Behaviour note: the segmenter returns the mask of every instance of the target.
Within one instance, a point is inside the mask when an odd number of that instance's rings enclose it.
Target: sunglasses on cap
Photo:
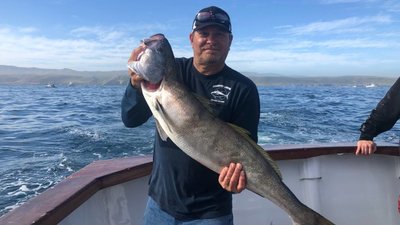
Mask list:
[[[196,20],[199,22],[205,22],[209,21],[216,20],[222,23],[230,23],[230,19],[229,18],[226,14],[222,13],[206,12],[199,12],[196,16]]]

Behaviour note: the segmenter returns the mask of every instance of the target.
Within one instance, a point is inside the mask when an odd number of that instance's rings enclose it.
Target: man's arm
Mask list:
[[[129,83],[122,98],[121,107],[121,115],[123,123],[127,127],[135,127],[139,126],[144,123],[150,118],[152,114],[140,90],[138,90]]]
[[[380,134],[391,129],[400,117],[400,77],[397,80],[377,105],[375,109],[373,109],[370,115],[366,121],[362,125],[360,129],[361,133],[357,145],[356,154],[371,154],[376,151],[376,145],[373,141],[374,138]]]
[[[139,76],[129,69],[128,72],[130,76],[130,81],[123,96],[121,104],[121,115],[123,123],[127,127],[136,127],[144,123],[149,119],[152,114],[150,109],[147,104],[142,94],[140,87],[141,79]],[[145,48],[141,45],[134,49],[131,54],[129,60],[128,58],[128,63],[132,61],[136,61],[138,57]]]

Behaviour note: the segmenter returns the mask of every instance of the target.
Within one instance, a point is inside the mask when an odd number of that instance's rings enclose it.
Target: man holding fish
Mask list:
[[[144,224],[207,224],[212,225],[233,224],[232,205],[232,193],[238,193],[246,188],[246,176],[240,163],[231,162],[230,166],[222,168],[219,174],[209,169],[188,156],[182,151],[169,139],[164,140],[158,129],[155,136],[153,159],[153,168],[149,184],[149,198],[144,218]],[[211,6],[201,10],[196,14],[189,37],[193,52],[193,58],[176,58],[175,63],[177,70],[176,78],[196,95],[209,101],[212,112],[221,120],[235,125],[248,131],[251,138],[256,142],[258,138],[257,134],[260,114],[260,105],[258,91],[255,84],[248,78],[227,66],[225,62],[233,39],[231,24],[229,16],[225,11],[215,6]],[[137,75],[135,70],[129,70],[131,81],[127,88],[122,101],[122,119],[126,127],[136,127],[144,123],[151,117],[152,113],[147,105],[140,87],[143,80]],[[146,45],[151,45],[151,38],[133,51],[128,62],[137,61],[146,50]],[[157,82],[147,84],[147,88],[157,87]],[[152,39],[157,39],[156,34]]]

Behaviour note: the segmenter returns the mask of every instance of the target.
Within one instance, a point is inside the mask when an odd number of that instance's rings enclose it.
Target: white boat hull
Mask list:
[[[308,159],[290,160],[284,160],[278,162],[284,181],[300,200],[313,209],[340,225],[352,225],[356,224],[371,225],[383,224],[388,225],[400,225],[400,216],[397,210],[397,200],[400,193],[399,170],[399,162],[398,158],[382,155],[376,155],[369,157],[358,157],[351,154],[335,155],[313,157]],[[97,193],[69,216],[62,221],[59,225],[77,225],[84,218],[88,219],[84,224],[108,225],[113,224],[141,224],[144,209],[147,199],[147,190],[148,176],[104,189]],[[285,225],[292,224],[285,212],[268,200],[246,190],[240,194],[234,194],[234,225],[262,224]]]
[[[320,156],[308,159],[279,161],[278,164],[283,175],[284,181],[299,199],[308,206],[326,217],[338,225],[396,225],[400,224],[400,216],[397,206],[398,197],[400,193],[400,164],[399,157],[376,155],[369,157],[360,157],[349,154],[337,156]],[[292,223],[286,213],[271,202],[249,191],[234,196],[234,213],[236,225],[259,224],[287,225]]]

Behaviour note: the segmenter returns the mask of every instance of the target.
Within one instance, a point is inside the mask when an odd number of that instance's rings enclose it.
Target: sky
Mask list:
[[[156,0],[150,1],[118,0],[3,0],[0,3],[0,65],[57,69],[66,68],[85,71],[100,71],[125,70],[127,60],[132,50],[145,38],[156,33],[163,33],[170,42],[176,57],[192,57],[192,52],[189,37],[194,16],[202,8],[213,5],[223,8],[231,16],[233,41],[226,63],[236,71],[263,74],[276,74],[288,76],[341,76],[352,75],[396,77],[400,75],[400,0],[394,0],[230,0],[220,1],[198,0]]]

